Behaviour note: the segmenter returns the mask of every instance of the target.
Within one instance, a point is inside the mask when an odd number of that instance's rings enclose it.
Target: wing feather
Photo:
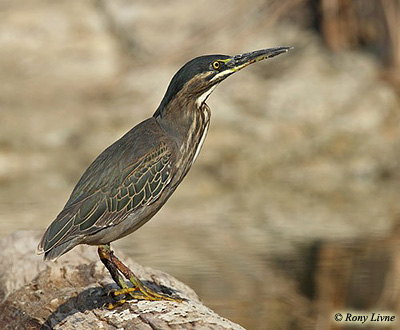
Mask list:
[[[44,235],[38,248],[39,252],[47,252],[60,245],[79,236],[95,233],[103,228],[117,224],[124,220],[129,215],[141,207],[152,203],[157,200],[160,195],[171,180],[171,153],[164,142],[134,163],[127,166],[118,173],[113,181],[97,186],[91,190],[86,182],[81,183],[84,189],[80,190],[76,187],[65,207],[49,227]]]

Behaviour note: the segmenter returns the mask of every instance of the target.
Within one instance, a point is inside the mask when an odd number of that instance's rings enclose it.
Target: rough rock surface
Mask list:
[[[157,288],[166,291],[172,290],[188,301],[181,303],[162,301],[158,302],[132,301],[112,310],[103,307],[111,298],[106,295],[109,290],[116,287],[101,262],[97,260],[95,247],[78,247],[54,263],[44,263],[40,257],[35,257],[34,249],[41,233],[30,231],[21,231],[0,239],[0,329],[157,329],[244,329],[240,326],[221,317],[202,304],[194,291],[168,274],[142,267],[128,259],[125,259],[138,276]]]

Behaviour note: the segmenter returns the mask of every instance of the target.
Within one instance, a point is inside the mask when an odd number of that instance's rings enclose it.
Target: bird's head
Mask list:
[[[184,100],[188,99],[193,100],[200,106],[208,97],[219,83],[234,73],[251,64],[265,59],[270,58],[289,51],[293,47],[280,47],[276,48],[265,49],[233,56],[223,55],[207,55],[198,57],[193,59],[184,65],[174,76],[171,81],[163,99],[154,116],[156,116],[162,113],[163,109],[167,107],[170,102],[177,98]]]

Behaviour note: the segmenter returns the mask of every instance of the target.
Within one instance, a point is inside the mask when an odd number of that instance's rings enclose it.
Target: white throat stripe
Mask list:
[[[211,88],[201,95],[200,95],[196,101],[196,105],[199,107],[204,103],[209,96],[214,90],[217,86],[217,84],[211,87]]]

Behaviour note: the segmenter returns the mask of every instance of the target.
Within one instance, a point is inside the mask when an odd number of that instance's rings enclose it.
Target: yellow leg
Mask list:
[[[100,258],[110,273],[112,277],[121,289],[115,291],[113,290],[109,293],[116,297],[120,295],[125,295],[125,299],[118,300],[115,304],[109,304],[107,308],[112,309],[125,303],[127,299],[133,299],[155,301],[167,300],[168,301],[182,302],[182,299],[178,297],[173,297],[160,293],[154,291],[147,286],[136,277],[131,270],[116,257],[108,244],[99,247],[99,254]],[[133,286],[132,288],[127,285],[120,273],[131,282]]]
[[[119,272],[115,265],[111,261],[110,256],[111,250],[109,246],[100,246],[98,249],[98,253],[102,262],[109,271],[112,277],[119,287],[121,288],[121,291],[126,290],[125,294],[129,295],[131,299],[135,298],[131,296],[128,284],[125,281],[123,277]],[[126,299],[121,299],[113,303],[108,303],[107,306],[108,309],[113,309],[118,306],[123,305],[126,301]],[[115,297],[120,294],[119,292],[120,290],[110,290],[107,294]],[[118,292],[118,294],[114,293]]]

